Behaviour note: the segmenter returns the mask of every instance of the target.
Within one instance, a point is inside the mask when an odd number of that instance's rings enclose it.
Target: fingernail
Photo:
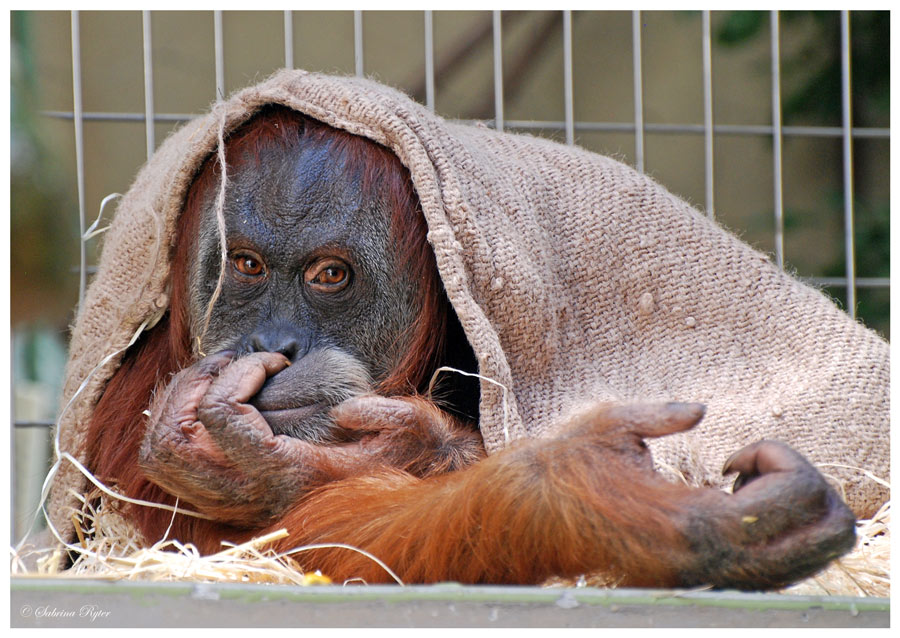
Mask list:
[[[736,458],[740,452],[734,452],[725,462],[722,471],[722,475],[726,475],[732,472],[731,466]]]

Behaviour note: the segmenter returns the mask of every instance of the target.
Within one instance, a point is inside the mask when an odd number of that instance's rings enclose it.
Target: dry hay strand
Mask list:
[[[105,485],[71,455],[63,454],[64,458],[75,465],[96,487],[85,496],[70,489],[70,494],[81,503],[81,509],[71,509],[71,522],[78,541],[75,545],[64,541],[41,504],[41,508],[58,549],[36,549],[34,544],[53,544],[50,537],[28,543],[24,540],[11,551],[11,574],[22,577],[39,577],[58,576],[64,578],[136,579],[166,581],[269,583],[301,585],[330,584],[332,580],[319,572],[305,572],[292,555],[315,549],[338,549],[359,553],[376,563],[398,584],[403,585],[402,580],[379,558],[359,548],[339,543],[328,543],[296,547],[278,554],[264,546],[289,535],[282,529],[238,545],[222,542],[225,549],[215,554],[203,556],[192,544],[167,539],[170,529],[161,540],[148,547],[120,510],[124,503],[161,508],[173,512],[206,518],[201,514],[171,506],[129,498]],[[70,567],[65,565],[66,552],[73,562]],[[363,579],[354,578],[344,582],[366,583]],[[54,477],[55,466],[48,476],[48,481]]]
[[[70,568],[62,570],[63,550],[23,550],[13,555],[12,574],[18,577],[48,577],[120,580],[261,583],[295,585],[330,584],[332,580],[318,572],[304,572],[300,564],[290,556],[277,554],[265,546],[288,535],[283,529],[238,545],[227,545],[221,552],[204,556],[191,544],[183,544],[175,540],[162,540],[145,548],[132,528],[114,506],[93,506],[99,491],[85,497],[79,497],[83,504],[81,511],[72,513],[78,541],[68,549],[77,556]],[[37,569],[28,569],[33,564]]]
[[[853,551],[834,561],[823,571],[782,591],[789,594],[806,595],[832,595],[866,597],[890,597],[890,500],[887,500],[871,519],[857,520],[857,541]],[[841,482],[827,473],[827,467],[836,467],[857,472],[866,478],[890,490],[890,482],[865,469],[839,464],[821,464],[818,469],[837,482],[837,486],[846,500]]]
[[[886,502],[873,518],[857,521],[857,543],[850,553],[830,564],[825,570],[814,576],[783,590],[782,593],[801,595],[831,595],[869,597],[890,597],[890,502]]]

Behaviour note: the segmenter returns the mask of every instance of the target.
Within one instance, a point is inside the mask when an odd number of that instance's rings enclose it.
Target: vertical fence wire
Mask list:
[[[434,62],[434,40],[433,17],[433,11],[427,9],[424,13],[424,22],[425,56],[426,104],[427,108],[433,112],[435,108]]]
[[[285,57],[285,68],[292,69],[294,68],[293,50],[294,49],[293,26],[292,10],[284,10],[284,35]]]
[[[363,31],[362,10],[354,10],[354,51],[355,73],[356,77],[362,77],[364,73],[363,42]]]
[[[501,20],[501,12],[497,10],[492,11],[493,35],[493,52],[494,74],[495,119],[495,129],[502,132],[504,128],[503,109],[503,84],[502,61]]]
[[[770,16],[771,44],[772,106],[773,141],[773,167],[775,232],[774,243],[776,262],[779,268],[784,269],[784,233],[782,144],[783,140],[782,129],[781,96],[780,65],[780,34],[779,15],[778,11],[771,11]]]
[[[215,61],[216,95],[216,100],[224,99],[225,95],[224,60],[223,25],[222,10],[217,10],[213,12],[214,22],[214,39]]]
[[[712,78],[711,39],[710,10],[704,10],[702,14],[702,40],[703,64],[704,121],[705,153],[705,195],[707,216],[714,218],[714,190],[713,129]]]
[[[641,18],[641,11],[632,11],[633,58],[633,79],[634,101],[635,141],[635,168],[640,172],[644,172],[644,128],[643,105],[642,70]]]
[[[572,18],[572,14],[571,10],[563,10],[563,42],[564,64],[564,87],[565,121],[566,143],[573,146],[575,142],[574,129],[574,98],[573,75],[573,63]]]
[[[73,115],[75,139],[77,188],[78,194],[80,251],[79,274],[79,309],[83,306],[86,284],[86,244],[84,237],[86,226],[85,211],[83,122],[82,85],[80,35],[80,11],[71,11],[71,32],[73,87]]]
[[[143,43],[144,80],[145,114],[146,150],[148,161],[155,150],[155,122],[154,99],[153,72],[151,19],[150,11],[142,11]]]
[[[854,227],[852,129],[851,71],[850,22],[849,11],[845,10],[841,12],[842,103],[843,153],[845,252],[847,288],[847,310],[851,317],[856,318],[856,284],[854,238]]]

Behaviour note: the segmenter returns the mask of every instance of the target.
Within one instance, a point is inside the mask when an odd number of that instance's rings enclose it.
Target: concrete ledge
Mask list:
[[[621,589],[617,590],[489,586],[463,586],[451,583],[427,586],[316,586],[306,587],[228,584],[160,583],[63,579],[11,578],[11,627],[154,627],[177,626],[240,627],[577,627],[889,627],[890,601],[886,599],[720,592]]]

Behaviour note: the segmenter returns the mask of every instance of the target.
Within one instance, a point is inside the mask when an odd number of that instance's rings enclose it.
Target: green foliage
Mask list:
[[[756,36],[767,22],[765,12],[759,11],[734,11],[729,13],[723,24],[719,28],[717,34],[718,42],[725,45],[737,45],[745,42]]]
[[[791,123],[838,125],[842,120],[842,81],[840,13],[836,11],[780,12],[782,52],[783,122]],[[852,115],[854,127],[888,127],[890,120],[890,14],[886,11],[854,11],[850,13],[851,43]],[[890,206],[887,200],[873,202],[866,192],[858,192],[854,206],[854,245],[856,274],[860,277],[890,277]],[[725,46],[742,46],[760,37],[769,38],[769,12],[735,11],[727,14],[717,30],[716,41]],[[888,336],[890,309],[890,291],[882,289],[858,289],[857,314],[870,326]],[[815,223],[815,216],[788,210],[785,216],[785,229],[800,232],[805,224]],[[835,193],[827,198],[827,204],[819,214],[823,216],[843,215],[843,194]],[[842,251],[824,271],[825,276],[842,276],[846,275],[845,256]],[[836,299],[846,299],[846,290],[834,289],[829,291]],[[786,55],[784,43],[797,41],[802,43]]]
[[[21,319],[23,314],[29,318],[54,320],[62,309],[71,307],[71,267],[77,263],[77,216],[69,213],[77,210],[70,178],[61,165],[52,142],[40,136],[35,118],[38,117],[33,57],[29,47],[28,13],[13,12],[11,24],[11,107],[10,182],[11,266],[12,309],[14,321]],[[47,302],[58,306],[49,308]],[[59,223],[63,218],[69,223]]]
[[[802,120],[834,124],[841,121],[841,58],[840,13],[836,11],[780,11],[781,37],[783,43],[812,30],[814,36],[803,38],[803,46],[782,58],[783,83],[795,87],[787,92],[783,101],[783,118],[786,123]],[[890,14],[886,11],[853,11],[851,15],[851,72],[854,100],[854,125],[859,126],[887,126],[890,104]],[[758,37],[768,37],[769,13],[757,11],[735,11],[728,13],[716,33],[717,42],[726,46],[740,46]]]

